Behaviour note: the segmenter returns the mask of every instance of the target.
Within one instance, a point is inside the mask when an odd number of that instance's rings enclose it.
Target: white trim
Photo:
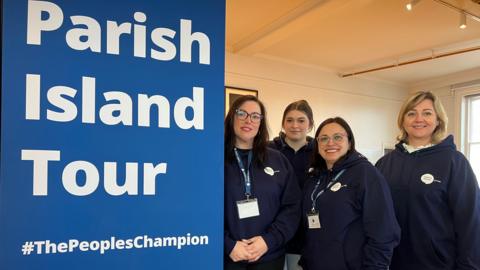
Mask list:
[[[468,132],[461,132],[465,130],[466,110],[466,97],[471,95],[480,94],[480,83],[467,86],[459,87],[452,86],[451,89],[454,95],[455,114],[454,119],[454,124],[455,142],[459,147],[460,151],[466,155],[466,143],[468,140]]]
[[[480,141],[472,141],[471,132],[472,134],[471,128],[473,125],[472,120],[472,102],[476,100],[480,100],[480,94],[474,94],[476,95],[466,97],[466,112],[468,112],[467,119],[466,117],[467,122],[465,131],[466,145],[467,145],[466,149],[465,154],[470,160],[470,150],[473,144],[474,145],[479,145]]]

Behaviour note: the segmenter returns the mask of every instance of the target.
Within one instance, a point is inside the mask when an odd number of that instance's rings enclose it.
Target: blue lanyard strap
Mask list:
[[[319,191],[315,197],[314,196],[314,195],[318,188],[320,184],[321,180],[321,178],[319,179],[318,180],[314,189],[311,195],[312,205],[312,210],[311,208],[312,213],[315,213],[315,207],[317,199],[325,192],[325,190],[329,189],[338,179],[346,170],[347,169],[343,169],[331,180],[323,190]]]
[[[248,200],[251,195],[251,182],[249,170],[251,164],[252,158],[252,151],[250,150],[248,154],[247,169],[245,169],[245,167],[242,161],[238,152],[237,148],[234,148],[235,155],[239,166],[241,171],[244,178],[245,186],[245,194]]]

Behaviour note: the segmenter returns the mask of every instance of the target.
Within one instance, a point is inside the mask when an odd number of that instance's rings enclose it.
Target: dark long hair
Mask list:
[[[225,162],[233,162],[235,159],[233,150],[235,146],[236,136],[234,130],[235,111],[241,107],[245,102],[250,101],[256,102],[260,107],[263,118],[260,122],[258,132],[254,139],[252,151],[253,151],[253,161],[255,165],[261,166],[265,162],[266,158],[266,154],[267,146],[269,135],[267,126],[265,105],[256,97],[251,95],[245,95],[247,96],[242,96],[235,100],[228,112],[225,118],[224,125],[224,133],[225,137],[224,141],[225,145],[224,150],[224,154]]]
[[[349,125],[343,118],[339,117],[332,117],[334,118],[329,118],[323,121],[319,126],[315,134],[314,147],[315,151],[313,153],[311,165],[313,169],[313,173],[317,173],[320,171],[327,170],[327,166],[325,161],[319,153],[318,149],[318,143],[317,139],[319,135],[322,128],[328,124],[335,123],[341,126],[346,131],[348,140],[350,144],[350,148],[344,156],[339,159],[340,161],[347,157],[350,153],[355,152],[355,141],[353,133]]]

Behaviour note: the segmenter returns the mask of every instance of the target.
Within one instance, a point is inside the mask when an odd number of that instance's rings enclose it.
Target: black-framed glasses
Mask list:
[[[325,145],[328,144],[328,143],[331,139],[333,143],[341,143],[347,135],[348,134],[340,133],[334,133],[332,137],[326,136],[328,135],[323,135],[316,138],[319,144]]]
[[[252,122],[256,123],[260,122],[263,118],[263,115],[257,112],[249,113],[245,111],[240,109],[236,109],[235,112],[236,117],[241,120],[245,120],[249,117]]]

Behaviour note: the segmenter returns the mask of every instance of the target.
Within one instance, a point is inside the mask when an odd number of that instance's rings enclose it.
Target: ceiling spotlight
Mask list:
[[[407,4],[406,3],[406,8],[409,12],[410,11],[413,9],[413,5],[414,6],[421,0],[412,0]]]
[[[461,12],[460,15],[460,21],[459,28],[461,29],[465,29],[467,27],[466,20],[466,14],[463,12]]]

